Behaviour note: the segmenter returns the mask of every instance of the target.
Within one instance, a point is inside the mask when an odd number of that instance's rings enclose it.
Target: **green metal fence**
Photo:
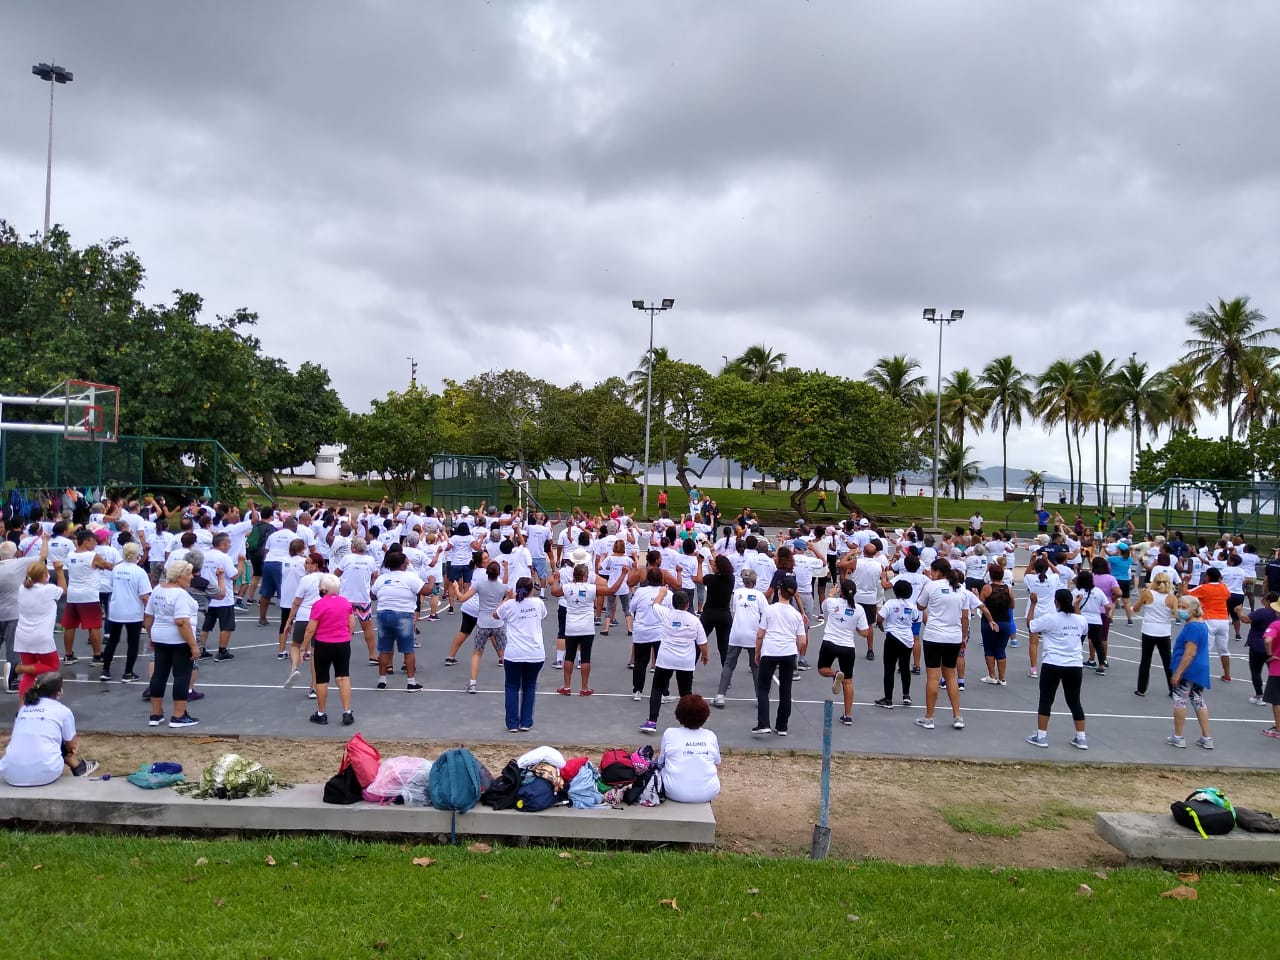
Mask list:
[[[499,498],[500,483],[503,479],[504,468],[496,458],[442,454],[432,456],[432,474],[431,501],[434,506],[455,510],[465,505],[475,509],[481,500],[493,505]]]
[[[1137,529],[1153,532],[1180,530],[1189,541],[1198,536],[1209,538],[1238,533],[1246,538],[1261,541],[1258,545],[1269,549],[1280,537],[1280,485],[1270,481],[1220,481],[1191,478],[1171,478],[1148,494],[1133,508],[1118,517],[1121,523],[1128,518]]]

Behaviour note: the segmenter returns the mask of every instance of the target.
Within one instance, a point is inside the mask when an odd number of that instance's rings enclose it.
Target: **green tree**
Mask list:
[[[950,439],[943,445],[940,461],[940,480],[950,486],[954,500],[963,499],[966,491],[973,486],[985,486],[987,482],[980,472],[980,464],[975,460],[971,460],[972,448],[961,445],[958,440]]]
[[[655,435],[662,455],[663,487],[668,486],[668,466],[666,418],[669,400],[664,392],[666,385],[655,378],[650,385],[649,372],[651,362],[655,373],[660,365],[672,361],[668,349],[660,346],[653,348],[651,357],[648,351],[642,356],[637,367],[627,375],[628,391],[632,403],[643,412],[646,399],[651,392],[650,422],[651,442]]]
[[[1104,359],[1099,351],[1095,350],[1087,353],[1077,361],[1078,377],[1083,389],[1083,398],[1080,410],[1080,424],[1093,427],[1095,452],[1094,464],[1096,505],[1101,506],[1103,502],[1101,433],[1103,425],[1112,426],[1115,418],[1114,405],[1110,403],[1110,386],[1115,361]]]
[[[1234,443],[1227,438],[1214,440],[1201,438],[1190,432],[1178,432],[1158,450],[1149,446],[1139,453],[1134,479],[1135,486],[1149,494],[1167,481],[1177,478],[1180,486],[1199,489],[1209,494],[1216,504],[1219,529],[1224,529],[1226,509],[1240,496],[1240,485],[1251,480],[1257,457],[1249,445]]]
[[[1193,335],[1184,342],[1186,351],[1180,361],[1185,368],[1193,370],[1213,401],[1225,404],[1227,416],[1227,441],[1231,443],[1236,425],[1235,409],[1242,392],[1242,372],[1256,367],[1259,362],[1266,366],[1275,360],[1278,350],[1266,341],[1280,333],[1280,328],[1262,326],[1268,320],[1261,312],[1251,306],[1249,296],[1240,296],[1228,302],[1222,299],[1188,315],[1187,322]]]
[[[1124,425],[1130,430],[1131,436],[1130,474],[1136,467],[1136,460],[1140,437],[1144,428],[1151,438],[1155,437],[1158,426],[1165,416],[1166,407],[1164,391],[1159,373],[1152,374],[1148,364],[1133,355],[1115,371],[1108,386],[1108,392],[1112,404],[1123,412]]]
[[[926,384],[926,378],[917,372],[920,368],[920,362],[904,354],[898,354],[892,356],[879,358],[864,376],[866,382],[906,406],[911,406],[924,389]]]
[[[669,436],[675,457],[677,481],[687,494],[691,487],[688,475],[690,471],[689,456],[710,457],[714,451],[710,443],[710,426],[703,394],[712,377],[705,369],[693,364],[665,359],[654,364],[654,383],[655,391],[661,384],[661,393],[668,407],[664,420],[665,435]]]
[[[740,355],[730,362],[730,367],[745,379],[758,383],[767,383],[782,373],[788,357],[784,352],[774,352],[763,343],[750,346]]]
[[[609,501],[608,479],[630,480],[632,466],[642,457],[644,421],[643,412],[636,410],[629,400],[627,385],[621,378],[612,377],[585,390],[578,382],[565,389],[554,388],[547,400],[547,411],[574,439],[574,458],[581,462],[584,472],[591,472],[598,486],[601,504]]]
[[[1084,389],[1079,379],[1076,364],[1064,359],[1055,360],[1036,380],[1039,393],[1035,402],[1036,413],[1045,426],[1051,428],[1062,423],[1067,444],[1069,479],[1073,501],[1076,497],[1076,476],[1072,445],[1073,432],[1078,439],[1079,422],[1084,400]]]
[[[358,474],[378,473],[392,501],[400,501],[406,492],[412,490],[416,496],[420,484],[430,477],[433,454],[440,452],[441,432],[440,413],[441,399],[415,384],[401,392],[390,391],[383,400],[374,400],[369,413],[345,416],[337,433],[346,447],[341,455],[341,466],[346,471]]]
[[[1032,470],[1027,472],[1023,480],[1023,485],[1031,494],[1033,498],[1037,496],[1044,497],[1044,489],[1047,476],[1045,472]]]
[[[1022,426],[1023,416],[1032,405],[1031,378],[1017,367],[1010,355],[993,359],[985,366],[979,379],[980,386],[985,390],[990,409],[990,426],[1001,430],[1002,446],[1002,486],[1004,495],[1008,494],[1007,469],[1007,443],[1010,426]]]
[[[990,405],[989,397],[973,374],[966,368],[954,372],[943,382],[942,395],[942,420],[945,428],[955,434],[955,439],[963,449],[967,427],[979,432],[984,425]]]
[[[461,383],[446,379],[442,395],[441,418],[443,438],[453,452],[497,458],[513,468],[519,468],[519,479],[529,479],[531,466],[540,466],[547,457],[545,448],[548,435],[544,428],[543,403],[554,387],[545,381],[533,377],[522,371],[509,369],[478,374]]]

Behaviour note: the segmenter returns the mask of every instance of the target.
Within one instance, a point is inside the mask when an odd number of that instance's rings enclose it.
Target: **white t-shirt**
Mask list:
[[[758,631],[763,610],[768,604],[763,592],[753,588],[738,587],[733,593],[731,599],[732,622],[729,640],[729,646],[755,648]]]
[[[912,587],[912,593],[907,599],[911,606],[915,607],[922,589],[929,581],[928,577],[918,571],[914,573],[904,571],[891,579],[892,585],[904,580]]]
[[[220,530],[231,537],[228,554],[233,560],[246,556],[246,543],[248,534],[252,531],[254,524],[252,520],[243,520],[236,523],[224,524]]]
[[[879,602],[881,594],[881,579],[884,569],[884,565],[879,557],[868,558],[860,556],[855,567],[849,575],[856,587],[855,598],[856,602],[862,604],[874,604]]]
[[[1172,632],[1172,624],[1177,614],[1167,606],[1166,599],[1172,594],[1162,594],[1151,588],[1153,602],[1142,606],[1140,632],[1144,635],[1155,638],[1170,637]]]
[[[75,549],[74,541],[64,536],[52,536],[49,541],[48,558],[48,565],[51,570],[55,561],[64,561]]]
[[[655,666],[666,669],[692,671],[695,667],[698,647],[706,645],[708,639],[698,617],[688,610],[676,610],[663,606],[656,606],[651,608],[662,625],[661,639]]]
[[[113,565],[123,562],[123,556],[117,548],[110,544],[101,544],[95,547],[94,553],[104,561]],[[112,569],[98,568],[98,587],[99,593],[109,593],[113,591],[112,580]]]
[[[803,619],[799,611],[789,604],[775,603],[766,607],[761,616],[760,628],[766,630],[761,646],[761,656],[786,657],[798,654],[797,637],[804,635],[804,626]]]
[[[545,603],[535,595],[530,595],[522,601],[511,599],[504,601],[495,612],[496,618],[506,624],[506,638],[505,659],[512,662],[541,662],[545,660],[545,651],[542,634],[541,622],[548,615]]]
[[[825,572],[827,567],[824,562],[811,554],[805,554],[797,553],[794,557],[794,572],[796,577],[798,593],[812,595],[814,579]]]
[[[371,588],[371,595],[377,599],[379,612],[415,613],[417,604],[417,598],[426,583],[415,573],[407,570],[384,573],[376,579]]]
[[[1228,588],[1230,595],[1244,595],[1244,582],[1247,570],[1243,565],[1225,567],[1222,571],[1222,581]]]
[[[99,601],[99,581],[98,570],[92,566],[97,553],[93,550],[76,551],[68,555],[64,563],[64,573],[67,583],[67,603],[95,603]]]
[[[325,574],[318,572],[313,572],[302,577],[299,582],[294,602],[300,604],[294,619],[295,623],[308,622],[310,617],[311,608],[319,598],[320,581]],[[214,606],[211,600],[210,606]]]
[[[297,594],[298,585],[305,573],[305,561],[301,554],[284,559],[282,563],[280,602],[282,607],[290,607]]]
[[[449,546],[448,563],[463,567],[471,563],[473,551],[472,546],[475,538],[470,534],[454,534],[449,539]]]
[[[953,588],[947,579],[938,579],[929,581],[921,591],[917,604],[926,614],[921,634],[921,641],[960,644],[964,639],[961,630],[961,612],[966,609],[965,594],[972,596],[971,592],[958,588]]]
[[[109,621],[117,623],[135,623],[143,620],[145,598],[150,594],[152,587],[148,576],[136,563],[122,562],[116,566],[112,572],[112,599],[109,610]]]
[[[641,584],[634,592],[631,604],[631,609],[633,616],[633,639],[635,643],[657,643],[661,638],[662,623],[657,614],[653,612],[655,598],[662,588]],[[663,605],[670,606],[670,595],[669,590],[664,596]]]
[[[343,559],[340,571],[340,594],[353,603],[366,604],[371,603],[370,586],[377,571],[376,563],[367,554],[351,553]]]
[[[211,590],[217,587],[217,571],[222,570],[224,591],[222,598],[210,597],[208,605],[212,608],[234,607],[235,597],[236,561],[229,554],[216,549],[205,552],[201,575],[209,581]]]
[[[526,546],[534,560],[540,558],[546,559],[546,547],[551,534],[550,528],[544,524],[530,524],[526,529]]]
[[[671,727],[664,731],[661,742],[660,755],[663,761],[662,782],[668,799],[678,802],[693,803],[709,802],[719,795],[720,785],[717,768],[721,760],[717,736],[705,727],[693,731],[683,727]]]
[[[611,587],[616,582],[620,583],[614,593],[619,596],[628,595],[631,588],[627,582],[627,577],[634,565],[634,561],[625,555],[612,554],[603,561],[600,568],[600,574]]]
[[[841,597],[831,597],[823,601],[822,608],[825,619],[823,641],[842,647],[855,647],[858,631],[866,631],[868,627],[865,611],[856,603],[851,606]]]
[[[1038,611],[1043,614],[1054,609],[1054,594],[1062,586],[1062,582],[1056,573],[1052,569],[1045,572],[1043,582],[1037,572],[1030,571],[1025,574],[1023,584],[1030,596],[1035,598]]]
[[[293,531],[286,529],[280,529],[272,533],[266,538],[264,562],[283,562],[288,559],[290,546],[295,539],[302,539]]]
[[[1088,624],[1102,625],[1102,615],[1107,606],[1107,598],[1100,589],[1093,587],[1086,594],[1084,590],[1077,588],[1073,593],[1073,598],[1079,602],[1079,609]]]
[[[24,556],[17,556],[7,560],[0,560],[0,622],[13,621],[17,619],[17,598],[32,560]]]
[[[893,636],[909,648],[914,646],[913,625],[921,619],[920,609],[913,600],[894,597],[885,603],[880,611],[885,633]]]
[[[1077,614],[1066,614],[1056,611],[1036,617],[1028,625],[1031,632],[1039,634],[1041,639],[1041,664],[1069,667],[1078,667],[1082,665],[1083,659],[1081,640],[1088,632],[1086,618]]]
[[[152,591],[146,605],[146,614],[153,617],[150,639],[153,644],[181,645],[187,643],[180,634],[177,625],[178,620],[186,619],[194,631],[199,610],[197,602],[186,590],[179,587],[171,587],[159,586]]]
[[[52,583],[34,584],[29,588],[20,585],[18,596],[18,617],[13,648],[15,652],[35,654],[54,653],[56,649],[53,634],[57,611],[57,603],[62,594],[61,588]]]
[[[563,595],[560,605],[566,609],[565,630],[565,637],[594,636],[594,611],[597,589],[594,582],[568,582],[562,584]]]
[[[0,762],[0,777],[8,784],[21,787],[40,786],[52,783],[60,777],[65,766],[62,754],[63,744],[76,738],[76,729],[73,715],[70,709],[56,699],[42,697],[35,705],[22,705],[14,719],[10,741]]]

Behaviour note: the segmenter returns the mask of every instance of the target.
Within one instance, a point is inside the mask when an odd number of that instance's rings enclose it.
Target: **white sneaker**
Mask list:
[[[1088,745],[1085,739],[1078,735],[1071,739],[1070,744],[1080,750],[1089,750]]]
[[[661,702],[664,704],[675,702],[678,698],[676,696],[668,694],[663,696]]]
[[[955,717],[953,720],[953,728],[959,730],[965,728],[965,722],[962,717]]]
[[[466,692],[468,694],[477,694],[477,682],[473,680],[469,680],[467,685]]]
[[[642,701],[643,697],[643,692],[639,691],[635,691],[632,696],[633,702],[638,702]]]
[[[916,725],[925,729],[929,729],[931,730],[935,728],[935,723],[932,718],[924,717],[919,717],[913,721]]]
[[[301,675],[300,670],[296,669],[293,669],[286,680],[283,685],[286,688],[292,687],[295,682],[299,679]]]
[[[724,695],[718,695],[714,698],[713,705],[714,707],[723,709],[726,704],[726,699]]]
[[[1260,696],[1254,696],[1249,698],[1249,702],[1254,705],[1265,705],[1265,700]]]
[[[994,685],[998,685],[1000,682],[997,677],[991,676],[984,676],[980,678],[980,682],[986,684]]]

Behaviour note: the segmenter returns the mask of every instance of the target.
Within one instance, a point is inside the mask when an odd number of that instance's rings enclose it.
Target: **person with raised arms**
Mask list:
[[[1027,742],[1039,748],[1048,748],[1047,733],[1052,708],[1060,685],[1077,732],[1070,742],[1076,749],[1087,750],[1086,721],[1080,698],[1083,674],[1081,645],[1090,628],[1084,617],[1075,611],[1075,599],[1070,590],[1058,589],[1054,596],[1055,611],[1038,615],[1029,626],[1042,638],[1043,656],[1039,680],[1040,689],[1036,732],[1027,738]]]

